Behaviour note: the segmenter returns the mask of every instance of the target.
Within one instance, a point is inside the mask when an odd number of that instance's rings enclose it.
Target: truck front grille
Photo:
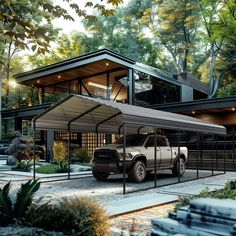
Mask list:
[[[117,151],[113,150],[106,149],[102,149],[100,150],[95,150],[94,155],[94,161],[97,163],[118,163],[119,161],[119,159]]]

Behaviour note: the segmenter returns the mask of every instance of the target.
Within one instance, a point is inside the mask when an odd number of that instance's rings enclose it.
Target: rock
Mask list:
[[[6,165],[16,165],[16,164],[18,161],[15,157],[11,155],[12,156],[8,156],[6,163]]]
[[[152,220],[152,236],[175,236],[178,234],[182,235],[201,236],[209,236],[213,235],[222,236],[231,236],[236,235],[236,200],[226,199],[222,200],[220,199],[204,198],[200,199],[191,200],[189,207],[183,207],[178,209],[176,213],[169,214],[169,218]]]

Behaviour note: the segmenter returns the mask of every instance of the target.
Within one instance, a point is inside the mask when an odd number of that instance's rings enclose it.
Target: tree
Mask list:
[[[232,70],[232,65],[235,69],[235,53],[236,52],[232,53],[232,45],[236,44],[236,2],[233,0],[219,0],[215,1],[205,0],[198,0],[201,11],[203,22],[206,30],[205,39],[209,44],[210,48],[210,52],[209,79],[209,98],[215,97],[220,82],[226,73]],[[220,62],[220,66],[216,65]]]
[[[140,20],[144,13],[147,8],[151,7],[152,0],[131,0],[126,7],[121,7],[117,9],[115,14],[106,18],[102,16],[97,17],[97,21],[93,24],[90,22],[84,22],[85,29],[88,33],[87,37],[82,38],[86,53],[96,50],[100,48],[107,48],[123,55],[132,59],[154,66],[161,67],[165,60],[162,58],[163,54],[160,48],[160,45],[147,35],[145,31],[143,31],[142,23]]]
[[[194,0],[186,0],[182,1],[168,0],[159,0],[155,2],[151,8],[147,9],[142,18],[142,22],[148,27],[149,27],[154,37],[159,38],[163,46],[167,49],[171,56],[173,60],[173,64],[176,72],[178,73],[191,71],[191,68],[194,62],[193,54],[196,52],[195,47],[197,39],[197,31],[199,22],[199,18],[197,2]]]
[[[76,32],[73,32],[69,35],[63,34],[59,36],[55,39],[56,45],[51,47],[50,53],[42,54],[36,53],[27,57],[30,63],[33,68],[51,64],[74,57],[78,56],[84,53],[85,51],[84,45],[83,45],[81,37],[85,36],[81,33],[74,31]]]

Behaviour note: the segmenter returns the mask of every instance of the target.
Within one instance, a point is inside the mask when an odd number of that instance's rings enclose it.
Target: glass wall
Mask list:
[[[2,139],[10,139],[14,138],[15,134],[14,136],[15,128],[15,124],[14,119],[3,119],[2,122]]]
[[[135,70],[134,74],[135,78],[135,105],[142,106],[147,106],[157,104],[162,104],[174,102],[179,102],[180,100],[180,87],[176,85],[170,83],[159,79],[142,72]]]

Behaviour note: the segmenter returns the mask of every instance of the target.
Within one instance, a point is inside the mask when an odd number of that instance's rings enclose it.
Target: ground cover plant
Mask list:
[[[47,174],[62,173],[68,173],[68,171],[72,172],[72,168],[69,168],[69,166],[67,162],[68,161],[62,160],[57,160],[59,161],[54,161],[54,162],[43,165],[40,165],[36,170],[37,173]]]
[[[110,227],[108,223],[108,218],[102,208],[93,200],[86,198],[81,198],[63,199],[57,204],[52,204],[48,202],[43,204],[41,204],[39,199],[38,202],[33,202],[33,197],[40,187],[40,183],[37,179],[36,181],[29,181],[21,185],[21,187],[17,192],[15,201],[11,201],[10,193],[11,183],[6,184],[0,191],[0,230],[0,235],[19,235],[26,236],[32,235],[39,236],[69,236],[111,236]],[[3,234],[1,232],[6,232]]]
[[[229,181],[225,186],[223,189],[221,189],[213,191],[209,191],[209,189],[207,188],[197,195],[188,197],[181,197],[179,200],[178,204],[176,204],[176,210],[180,207],[189,205],[190,201],[191,200],[195,198],[209,198],[228,199],[236,199],[236,181]]]

